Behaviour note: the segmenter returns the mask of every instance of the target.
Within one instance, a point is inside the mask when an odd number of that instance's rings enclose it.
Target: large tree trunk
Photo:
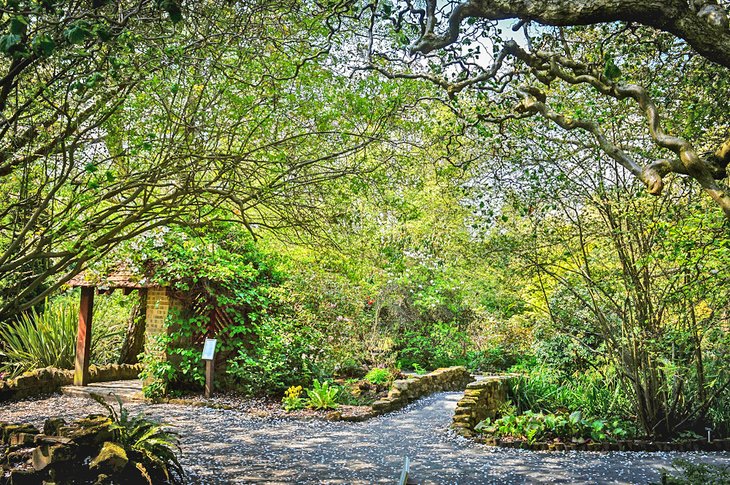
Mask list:
[[[127,330],[120,354],[119,364],[134,364],[138,362],[138,355],[143,352],[144,346],[146,323],[147,289],[138,290],[139,298],[132,311],[129,321]]]

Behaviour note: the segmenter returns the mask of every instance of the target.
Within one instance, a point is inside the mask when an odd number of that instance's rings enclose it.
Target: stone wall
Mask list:
[[[27,372],[16,378],[5,381],[0,381],[0,402],[8,400],[20,399],[59,391],[62,386],[73,384],[73,370],[65,370],[48,367]],[[126,364],[112,364],[103,366],[90,366],[89,370],[90,382],[101,382],[119,380],[136,379],[142,368],[141,364],[130,365]]]
[[[461,365],[447,368],[441,368],[427,374],[394,381],[387,397],[373,403],[372,407],[374,414],[381,414],[403,408],[409,403],[423,397],[436,392],[451,391],[462,391],[473,378],[467,369]]]
[[[452,426],[457,433],[466,437],[472,437],[475,425],[487,418],[495,418],[499,409],[507,400],[508,381],[512,376],[490,376],[467,385],[463,398],[458,402],[453,419]]]

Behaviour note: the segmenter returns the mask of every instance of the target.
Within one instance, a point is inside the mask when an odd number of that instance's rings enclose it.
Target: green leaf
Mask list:
[[[64,32],[64,36],[69,43],[73,44],[77,44],[81,43],[89,37],[92,33],[89,28],[88,24],[84,22],[78,22],[73,24]]]
[[[42,57],[47,57],[51,55],[55,49],[56,45],[52,38],[47,34],[41,34],[33,38],[31,43],[31,47],[36,54]]]
[[[28,24],[28,19],[20,15],[18,15],[11,18],[10,25],[10,33],[18,35],[23,35],[26,31]]]
[[[618,79],[621,75],[621,71],[618,66],[614,63],[612,59],[608,59],[604,70],[604,74],[609,80],[614,80]]]
[[[7,54],[10,54],[20,42],[21,38],[18,34],[6,34],[0,37],[0,52]]]

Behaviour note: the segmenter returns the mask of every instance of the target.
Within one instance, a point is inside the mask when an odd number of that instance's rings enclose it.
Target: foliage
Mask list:
[[[552,413],[566,408],[569,412],[580,411],[586,415],[606,418],[617,417],[627,419],[632,416],[632,407],[620,384],[618,377],[609,368],[605,368],[603,374],[595,370],[584,371],[570,375],[562,374],[554,369],[543,367],[531,367],[529,371],[510,380],[510,396],[520,412],[530,411]],[[525,367],[512,367],[513,371],[525,370]]]
[[[666,470],[662,471],[661,485],[697,485],[701,484],[718,485],[730,483],[730,467],[726,466],[703,463],[693,463],[689,461],[681,459],[675,459],[672,463],[675,471],[671,472]]]
[[[176,454],[181,452],[178,438],[176,433],[166,430],[164,426],[141,415],[131,416],[123,406],[121,400],[117,397],[119,407],[118,411],[108,404],[102,396],[91,393],[91,397],[107,410],[112,421],[111,429],[115,436],[115,441],[123,447],[132,461],[137,462],[137,466],[141,466],[144,473],[149,478],[151,482],[164,480],[168,483],[184,483],[185,474]]]
[[[530,443],[559,439],[565,441],[590,439],[594,441],[604,441],[622,439],[632,436],[636,431],[630,423],[619,420],[585,419],[580,411],[569,413],[546,414],[527,411],[522,414],[510,414],[495,420],[488,419],[476,425],[475,430],[496,437],[511,437],[523,439]]]
[[[162,335],[154,335],[146,342],[144,351],[141,362],[143,367],[139,377],[144,382],[143,391],[144,396],[149,399],[159,399],[164,397],[168,392],[170,383],[176,380],[177,372],[171,361],[165,357],[166,346],[168,339]]]
[[[78,295],[74,292],[69,296],[46,301],[42,310],[33,309],[23,314],[15,324],[0,327],[0,372],[8,372],[12,377],[26,371],[49,366],[64,369],[72,369],[74,365],[78,320]],[[91,363],[104,364],[115,362],[123,323],[114,319],[113,315],[118,313],[124,309],[117,299],[108,300],[98,299],[95,306],[91,348]]]
[[[306,403],[304,398],[301,397],[303,390],[301,386],[292,386],[287,389],[282,400],[282,404],[284,408],[287,412],[295,410],[303,409]]]
[[[380,368],[373,368],[365,375],[364,379],[371,383],[379,386],[383,386],[390,383],[393,379],[393,375],[388,369]]]
[[[338,408],[338,395],[340,390],[336,387],[332,386],[328,381],[323,381],[321,384],[316,378],[312,384],[312,388],[306,390],[308,398],[307,401],[307,406],[311,408],[319,410],[334,409]]]

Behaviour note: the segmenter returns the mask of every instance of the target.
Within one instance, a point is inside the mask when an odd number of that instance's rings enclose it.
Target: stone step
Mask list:
[[[63,386],[61,389],[62,394],[81,398],[85,397],[91,399],[90,393],[101,395],[106,401],[113,403],[117,402],[116,395],[124,403],[145,401],[142,392],[142,380],[136,380],[112,381],[108,382],[94,383],[84,386]]]

